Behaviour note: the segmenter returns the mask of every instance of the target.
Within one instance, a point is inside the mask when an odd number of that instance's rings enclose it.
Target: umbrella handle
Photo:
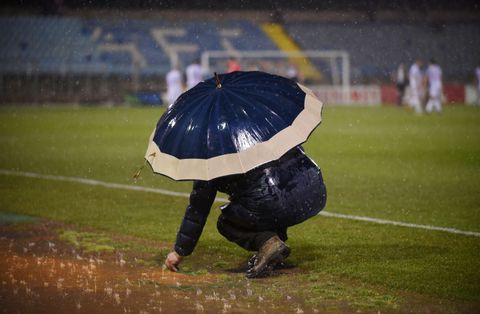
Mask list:
[[[133,176],[133,179],[135,183],[136,183],[138,179],[140,176],[140,174],[144,168],[146,163],[146,162],[145,160],[145,164],[144,164],[137,170]]]
[[[222,86],[218,75],[217,72],[214,72],[214,74],[216,82],[216,86],[217,88],[221,88]]]
[[[139,168],[135,173],[133,176],[133,179],[135,183],[137,182],[138,178],[139,178],[142,171],[147,163],[147,160],[144,160],[144,164],[141,166]],[[156,153],[154,152],[152,153],[147,157],[155,157]]]

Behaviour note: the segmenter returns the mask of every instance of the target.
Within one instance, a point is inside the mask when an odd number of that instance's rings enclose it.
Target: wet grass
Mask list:
[[[336,304],[339,300],[343,300],[353,308],[365,309],[386,308],[398,309],[398,298],[390,294],[374,290],[361,285],[357,286],[348,285],[333,278],[326,281],[319,281],[315,278],[319,276],[317,276],[307,278],[316,283],[309,285],[309,296],[306,296],[306,303],[318,306],[323,306],[332,303]]]
[[[480,110],[465,107],[447,108],[444,114],[417,117],[407,110],[395,108],[332,108],[325,109],[324,121],[305,146],[307,152],[322,168],[329,194],[326,210],[336,212],[476,231],[480,230]],[[301,273],[248,283],[260,294],[269,294],[266,283],[279,287],[274,294],[294,296],[305,303],[321,306],[333,302],[333,307],[340,311],[342,301],[352,308],[371,309],[401,309],[405,304],[404,294],[414,293],[436,303],[480,303],[480,240],[474,237],[320,217],[316,217],[290,229],[291,261],[300,268]],[[0,168],[56,175],[73,176],[134,185],[132,175],[141,164],[149,135],[161,113],[158,109],[100,108],[1,108],[0,113],[0,144],[4,151],[0,156]],[[38,216],[94,229],[105,234],[122,234],[172,245],[188,199],[69,183],[0,175],[0,208],[1,212]],[[212,211],[196,251],[181,266],[184,273],[201,276],[206,272],[222,274],[246,261],[250,255],[220,237],[215,227],[218,210]],[[154,176],[145,168],[137,185],[188,192],[192,184],[174,182],[160,176]],[[169,249],[127,242],[133,250],[138,249],[153,256],[138,259],[139,265],[159,266]],[[226,273],[224,284],[246,288],[247,283],[241,274]],[[93,242],[93,250],[103,245],[115,247],[119,243]],[[78,242],[90,240],[81,234],[72,234],[71,238]]]
[[[107,236],[103,233],[85,232],[80,232],[72,230],[59,230],[59,239],[64,241],[77,248],[81,249],[87,253],[113,252],[115,249],[113,240]]]

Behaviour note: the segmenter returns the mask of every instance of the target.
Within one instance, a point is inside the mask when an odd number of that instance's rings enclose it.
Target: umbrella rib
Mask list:
[[[180,120],[179,118],[177,123],[186,123],[185,120],[189,120],[187,122],[188,124],[192,117],[198,114],[198,112],[202,110],[202,106],[201,105],[197,105],[199,106],[194,107],[192,111],[188,112],[189,113],[185,115],[184,114]],[[179,139],[177,143],[177,146],[181,147],[185,139],[185,137],[183,137]],[[201,96],[196,100],[200,102],[203,99],[201,98],[206,98],[205,96]]]
[[[254,93],[248,90],[245,91],[246,94],[250,94],[265,100],[268,101],[269,101],[268,97],[258,94],[254,94]],[[284,122],[286,121],[281,117],[281,116],[276,113],[274,113],[276,117],[277,117]],[[283,97],[281,98],[287,98],[285,97],[281,96]],[[292,124],[288,124],[287,123],[285,124],[290,125]],[[240,97],[242,96],[237,96]]]
[[[235,152],[237,153],[233,153],[238,160],[240,167],[242,170],[242,172],[245,172],[245,168],[243,163],[240,157],[239,152]],[[228,131],[228,135],[229,133],[231,137],[232,135],[232,131],[229,123],[226,123],[226,128]],[[224,97],[228,98],[229,97],[228,93],[224,93]],[[209,112],[212,113],[212,112],[213,111]],[[234,112],[233,110],[232,112]]]
[[[276,117],[283,122],[285,122],[277,113],[273,112],[271,112],[272,116]],[[274,132],[278,132],[278,130],[276,130],[274,126],[269,119],[265,119],[265,121],[276,131]],[[248,100],[241,95],[240,94],[236,96],[246,102],[244,103],[248,103]],[[250,119],[250,117],[247,112],[247,115]],[[264,98],[266,99],[266,97],[261,97]]]

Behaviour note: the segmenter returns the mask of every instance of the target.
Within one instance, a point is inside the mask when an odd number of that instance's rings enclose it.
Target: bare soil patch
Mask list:
[[[230,286],[231,282],[224,283],[218,274],[189,275],[180,273],[173,273],[160,267],[151,267],[139,265],[134,261],[135,254],[131,252],[86,253],[77,247],[59,239],[56,230],[69,227],[48,221],[15,225],[0,225],[0,300],[2,313],[68,313],[72,312],[87,313],[181,313],[198,312],[217,313],[222,312],[249,313],[253,310],[263,312],[276,312],[281,305],[267,297],[257,296],[248,287],[242,291]]]
[[[250,281],[244,278],[245,264],[240,264],[234,268],[225,267],[224,272],[174,273],[162,269],[159,263],[152,266],[138,261],[153,260],[152,251],[165,251],[168,245],[122,235],[109,235],[112,240],[119,243],[135,243],[152,249],[138,252],[130,249],[101,252],[88,252],[58,236],[61,230],[81,235],[84,230],[54,222],[38,220],[34,222],[4,225],[0,224],[0,312],[5,313],[193,313],[387,313],[445,313],[450,312],[477,313],[480,305],[474,303],[457,303],[407,292],[400,294],[397,306],[380,310],[373,308],[357,308],[342,299],[328,299],[342,289],[350,289],[358,284],[344,281],[332,286],[323,283],[332,279],[320,274],[314,276],[306,274],[294,265],[288,264],[271,278]],[[314,295],[315,291],[307,291],[309,286],[326,290],[318,296],[326,300],[319,302],[305,302]]]

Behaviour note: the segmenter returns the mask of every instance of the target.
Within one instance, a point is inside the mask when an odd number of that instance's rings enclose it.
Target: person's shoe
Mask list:
[[[254,267],[257,257],[257,255],[253,255],[252,258],[251,256],[247,262],[247,270],[249,270]]]
[[[249,260],[249,264],[253,263],[252,267],[247,270],[246,275],[247,278],[256,278],[268,276],[278,263],[282,263],[284,259],[288,257],[290,253],[290,249],[278,236],[274,236],[265,242],[262,246],[258,252],[258,254],[254,256]]]
[[[273,270],[277,270],[288,269],[294,267],[293,265],[289,264],[284,260],[285,261],[279,262],[275,265],[274,264]],[[256,259],[257,259],[257,255],[254,255],[250,257],[247,262],[247,270],[249,270],[254,267]],[[288,256],[284,257],[285,258]]]

